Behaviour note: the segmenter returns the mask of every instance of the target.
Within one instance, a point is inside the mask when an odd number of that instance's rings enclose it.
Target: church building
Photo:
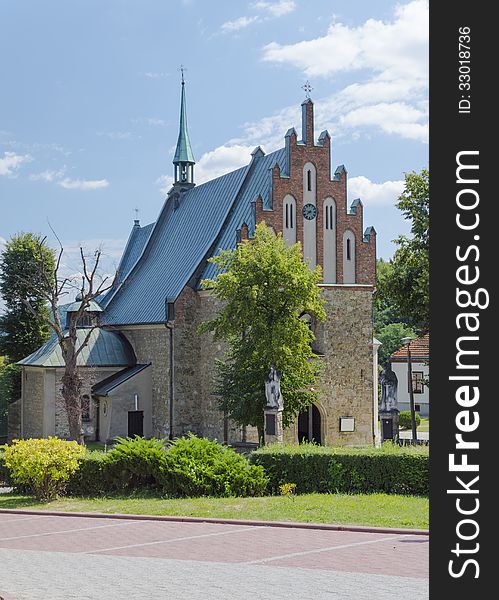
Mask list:
[[[323,364],[318,401],[298,417],[285,434],[286,441],[314,440],[318,443],[332,445],[374,444],[377,430],[377,344],[373,340],[373,298],[376,264],[376,233],[373,227],[363,227],[363,206],[360,200],[347,201],[347,172],[343,164],[331,170],[331,136],[324,130],[317,137],[314,128],[314,104],[308,96],[302,103],[301,134],[292,127],[285,133],[283,147],[266,155],[260,146],[250,154],[248,165],[196,186],[195,163],[187,126],[185,83],[182,77],[179,136],[173,161],[174,181],[156,221],[145,226],[135,220],[111,289],[89,307],[80,324],[79,336],[84,339],[89,327],[97,325],[79,359],[84,379],[82,402],[85,439],[107,442],[119,436],[134,435],[174,437],[190,432],[235,445],[257,441],[256,429],[238,427],[222,414],[214,390],[215,358],[223,355],[223,347],[208,334],[199,335],[198,325],[214,317],[220,302],[207,290],[201,289],[201,280],[214,277],[214,266],[207,259],[252,237],[256,224],[263,221],[291,245],[299,241],[310,267],[321,266],[323,271],[322,295],[326,305],[327,320],[315,326],[314,350]],[[68,436],[67,420],[60,391],[63,363],[58,344],[54,338],[20,363],[23,368],[22,398],[10,408],[10,437]],[[78,301],[65,308],[68,319],[79,307]]]

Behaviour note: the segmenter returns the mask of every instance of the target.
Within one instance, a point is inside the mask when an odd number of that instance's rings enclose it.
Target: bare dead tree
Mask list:
[[[101,277],[99,273],[99,267],[102,254],[102,249],[97,249],[90,258],[80,246],[80,254],[83,284],[80,294],[81,301],[77,310],[71,313],[71,317],[66,323],[62,323],[59,311],[61,298],[68,294],[77,287],[73,278],[60,276],[61,264],[64,253],[63,245],[57,235],[52,230],[59,244],[59,250],[54,271],[50,277],[45,271],[44,258],[41,248],[46,239],[40,240],[40,272],[43,285],[45,289],[37,289],[47,301],[50,308],[51,318],[41,315],[33,308],[28,300],[24,300],[25,306],[35,315],[40,318],[50,326],[56,336],[62,355],[64,363],[64,371],[61,381],[62,385],[61,391],[67,415],[70,435],[71,439],[83,444],[82,412],[80,395],[83,381],[78,364],[78,357],[89,342],[93,332],[99,326],[93,323],[85,332],[83,339],[78,340],[78,324],[93,300],[112,287],[108,277]],[[29,281],[24,282],[30,286]]]

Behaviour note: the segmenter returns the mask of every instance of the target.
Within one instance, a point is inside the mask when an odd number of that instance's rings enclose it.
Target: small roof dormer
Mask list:
[[[96,325],[98,320],[98,314],[104,311],[103,310],[96,300],[90,300],[82,315],[78,318],[77,327],[91,327]],[[79,311],[82,303],[83,298],[80,292],[76,297],[74,302],[69,305],[66,310],[66,327],[68,327],[71,321]]]

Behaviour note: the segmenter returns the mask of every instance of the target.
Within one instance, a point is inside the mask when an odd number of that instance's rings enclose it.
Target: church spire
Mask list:
[[[185,91],[184,68],[181,67],[182,78],[181,81],[181,104],[180,115],[179,134],[175,153],[173,161],[174,167],[174,183],[183,185],[188,184],[194,185],[194,167],[195,161],[190,142],[187,126],[186,104],[185,97]]]

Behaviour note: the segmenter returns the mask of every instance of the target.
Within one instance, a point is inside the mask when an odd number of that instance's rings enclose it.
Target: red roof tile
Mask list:
[[[428,333],[411,341],[410,344],[411,357],[414,358],[419,357],[429,359],[429,333]],[[408,353],[407,347],[408,346],[404,345],[391,355],[392,360],[399,361],[403,361],[407,359]]]

